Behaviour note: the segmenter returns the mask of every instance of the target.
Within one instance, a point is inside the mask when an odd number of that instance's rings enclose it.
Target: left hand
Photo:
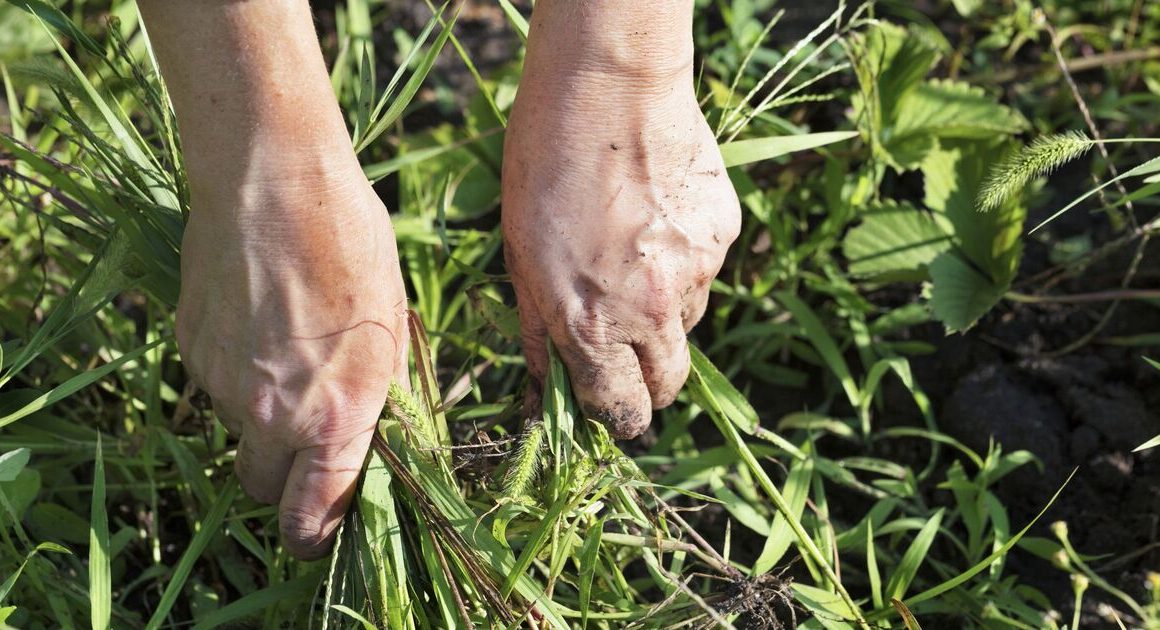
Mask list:
[[[693,91],[691,68],[654,83],[639,76],[628,93],[621,86],[634,80],[591,73],[558,72],[532,64],[524,77],[510,121],[505,146],[503,182],[503,224],[506,260],[518,298],[525,355],[532,375],[542,383],[547,371],[546,341],[550,337],[569,371],[573,388],[587,415],[603,422],[615,438],[634,438],[650,424],[651,410],[672,404],[688,376],[689,362],[686,335],[706,310],[710,285],[740,229],[740,208],[714,137],[699,108]]]

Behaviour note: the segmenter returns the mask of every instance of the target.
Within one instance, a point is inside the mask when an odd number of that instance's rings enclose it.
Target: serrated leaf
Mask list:
[[[948,229],[940,224],[939,218],[905,203],[888,202],[873,208],[863,216],[861,223],[848,232],[843,242],[843,253],[849,261],[849,273],[862,276],[901,272],[911,275],[925,275],[925,269],[935,257],[948,250],[953,242]]]
[[[994,306],[1006,291],[1008,285],[999,286],[965,261],[957,253],[947,252],[937,258],[928,266],[933,286],[931,293],[931,307],[935,317],[941,321],[951,333],[965,331]]]
[[[919,85],[900,100],[896,119],[888,142],[898,142],[915,135],[927,135],[943,138],[983,139],[1001,135],[1012,135],[1025,130],[1028,124],[1025,118],[1016,111],[1001,104],[981,88],[964,83],[947,80],[932,80]]]
[[[959,82],[944,80],[923,81],[939,58],[939,51],[926,32],[916,27],[908,30],[888,23],[881,23],[875,28],[851,38],[851,59],[862,88],[853,97],[852,115],[863,134],[876,136],[875,151],[897,170],[910,170],[917,167],[931,150],[935,149],[939,138],[990,138],[1017,133],[1027,128],[1028,123],[1018,112],[1001,104],[981,89]]]
[[[874,29],[851,36],[854,66],[862,87],[861,93],[856,95],[854,101],[854,117],[862,123],[867,130],[881,129],[883,121],[895,120],[899,101],[919,84],[939,59],[939,52],[920,37],[913,37],[907,29],[887,22],[879,22]],[[870,95],[870,112],[865,111],[867,103],[863,97],[864,93]]]
[[[987,274],[996,285],[1005,285],[1014,277],[1021,252],[1021,236],[1026,210],[1014,200],[1009,200],[993,212],[981,213],[977,211],[977,193],[988,173],[988,165],[993,156],[1003,151],[990,142],[946,140],[940,142],[938,147],[929,154],[921,166],[925,181],[925,205],[933,211],[943,213],[951,224],[957,250],[977,268]]]

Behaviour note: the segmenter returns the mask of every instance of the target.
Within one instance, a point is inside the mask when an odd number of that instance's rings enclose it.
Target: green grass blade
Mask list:
[[[437,39],[432,44],[400,92],[393,100],[382,116],[373,122],[364,135],[355,146],[355,152],[359,153],[385,132],[387,128],[400,117],[419,90],[451,35],[459,14],[457,13],[443,27]]]
[[[883,592],[879,568],[876,555],[874,540],[874,532],[873,521],[868,519],[866,531],[866,550],[867,572],[870,590],[871,590],[871,602],[876,609],[881,608],[884,604]]]
[[[779,513],[775,517],[761,554],[755,562],[753,568],[753,574],[758,575],[768,572],[778,564],[795,540],[795,534],[784,516]],[[814,471],[813,458],[794,461],[790,468],[782,491],[795,519],[800,519],[807,501]]]
[[[990,567],[995,560],[1003,556],[1020,541],[1023,537],[1043,516],[1054,504],[1078,471],[1076,468],[1068,477],[1039,513],[1022,529],[986,558],[959,575],[905,600],[908,607],[912,607],[919,603],[930,600],[958,587]],[[875,611],[866,617],[871,621],[883,618],[893,612],[889,607]]]
[[[888,596],[892,599],[903,597],[917,573],[919,568],[924,560],[938,532],[946,509],[939,509],[925,524],[903,556],[887,584],[886,589]]]
[[[1078,197],[1066,206],[1053,214],[1030,230],[1029,234],[1034,233],[1085,200],[1117,182],[1127,178],[1148,175],[1160,172],[1160,157],[1156,157],[1125,172]]]
[[[5,426],[43,409],[49,407],[66,398],[131,362],[136,360],[151,349],[164,342],[166,340],[158,340],[128,353],[115,360],[100,367],[70,378],[60,385],[46,393],[34,399],[12,413],[0,418],[0,428]]]
[[[509,571],[508,575],[500,590],[501,596],[507,598],[515,586],[518,578],[522,577],[546,544],[565,510],[570,505],[569,496],[562,493],[545,516],[541,520],[538,527],[527,538],[526,544],[515,564],[513,569]]]
[[[508,20],[516,31],[525,45],[526,44],[529,32],[529,24],[522,14],[515,7],[510,0],[498,0],[500,6]]]
[[[447,521],[450,526],[479,554],[479,558],[497,575],[506,576],[511,574],[516,561],[511,553],[491,534],[488,525],[480,523],[479,515],[468,505],[458,489],[450,484],[445,476],[436,465],[427,461],[405,442],[392,439],[390,449],[397,454],[398,458],[405,461],[418,487],[426,493],[424,497],[413,497],[418,501],[429,502]],[[526,574],[519,574],[515,582],[514,590],[529,602],[535,602],[546,623],[555,628],[568,628],[554,602],[546,596],[543,587]]]
[[[61,57],[82,87],[91,103],[97,110],[119,143],[124,156],[143,172],[160,173],[165,171],[151,155],[148,145],[132,125],[126,125],[122,118],[115,113],[112,107],[101,95],[85,74],[56,38],[52,38]],[[165,187],[151,186],[150,191],[155,202],[165,207],[176,208],[180,205],[172,191]],[[48,25],[38,17],[42,27],[49,31]]]
[[[850,139],[859,135],[857,131],[837,131],[742,140],[721,144],[720,148],[725,164],[729,168],[771,159],[792,153],[816,148]]]
[[[723,412],[716,392],[708,387],[696,363],[692,364],[688,388],[693,400],[707,412],[729,446],[735,451],[779,512],[793,531],[798,543],[812,562],[816,564],[835,590],[840,601],[851,610],[860,626],[865,627],[860,608],[844,587],[833,568],[804,528],[753,453],[745,443],[734,425]]]
[[[40,0],[10,0],[11,4],[35,16],[41,21],[55,29],[63,35],[82,47],[90,53],[96,55],[101,55],[104,51],[102,46],[90,37],[65,14],[60,9]]]
[[[338,604],[334,604],[332,608],[360,624],[364,630],[376,630],[376,626],[363,616],[354,610],[346,606]]]
[[[787,291],[775,292],[775,298],[793,315],[795,320],[802,328],[808,340],[838,379],[851,404],[857,409],[861,396],[859,389],[838,346],[824,325],[810,307],[793,294]]]
[[[112,585],[108,517],[106,501],[105,475],[102,440],[98,431],[95,453],[94,473],[90,512],[89,587],[89,594],[91,610],[90,615],[93,630],[104,630],[110,627],[112,610]]]
[[[892,599],[891,603],[903,619],[905,630],[921,630],[921,627],[913,614],[906,605],[905,603],[897,599]]]
[[[309,575],[293,580],[279,583],[251,593],[206,615],[193,626],[193,630],[212,630],[216,628],[228,627],[232,624],[259,615],[278,603],[299,600],[308,596],[318,588],[320,578],[316,575]]]
[[[61,545],[54,543],[41,543],[29,552],[22,563],[18,566],[16,570],[5,579],[0,585],[0,602],[3,602],[14,586],[16,582],[34,556],[43,551],[49,551],[71,555],[73,553]]]
[[[214,537],[222,532],[222,523],[228,511],[233,504],[239,489],[237,481],[231,478],[219,495],[217,500],[200,524],[196,533],[192,538],[174,570],[172,575],[151,618],[146,626],[146,630],[156,630],[164,624],[173,606],[182,592],[195,564]]]
[[[581,627],[587,626],[591,600],[591,591],[598,562],[605,518],[601,518],[588,528],[586,538],[579,555],[579,609],[581,616]]]

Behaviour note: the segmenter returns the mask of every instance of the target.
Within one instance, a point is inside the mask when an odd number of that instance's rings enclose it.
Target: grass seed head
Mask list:
[[[536,421],[526,429],[518,447],[510,461],[504,481],[503,497],[514,499],[527,495],[540,469],[540,456],[544,446],[545,439],[545,427],[543,421]]]
[[[1031,145],[1013,153],[993,167],[978,196],[979,210],[988,211],[996,209],[1023,189],[1036,177],[1047,175],[1062,165],[1084,154],[1094,144],[1087,136],[1080,132],[1073,131],[1036,139]]]

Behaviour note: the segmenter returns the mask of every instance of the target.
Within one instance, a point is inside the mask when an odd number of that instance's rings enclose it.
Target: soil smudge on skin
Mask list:
[[[625,402],[616,402],[606,407],[587,411],[588,416],[597,420],[603,424],[613,438],[622,440],[635,438],[645,431],[649,425],[651,417],[647,416],[639,409]]]

